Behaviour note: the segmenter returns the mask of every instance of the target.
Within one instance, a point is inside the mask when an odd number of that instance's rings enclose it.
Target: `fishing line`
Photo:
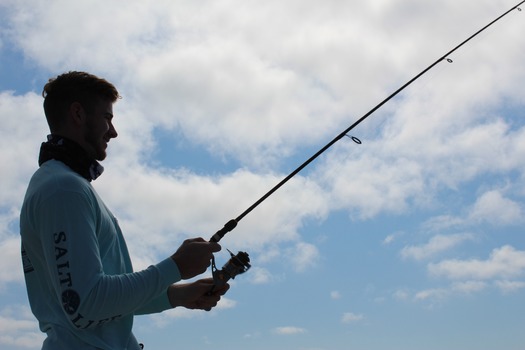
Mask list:
[[[520,7],[525,1],[519,3],[483,27],[437,60],[415,76],[399,88],[369,111],[347,128],[314,154],[266,193],[243,212],[238,217],[227,222],[224,227],[215,233],[210,240],[212,242],[219,242],[225,234],[233,230],[241,220],[281,187],[318,157],[331,147],[338,141],[344,137],[348,137],[357,144],[361,144],[361,140],[354,136],[347,134],[354,128],[375,112],[385,104],[418,79],[441,62],[445,60],[449,63],[454,62],[448,57],[453,53],[474,38],[510,13],[515,10],[522,11]]]

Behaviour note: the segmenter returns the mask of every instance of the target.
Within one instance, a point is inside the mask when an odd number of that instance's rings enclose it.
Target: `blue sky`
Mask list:
[[[114,107],[118,138],[110,142],[105,174],[93,184],[124,227],[135,268],[139,270],[172,254],[185,237],[208,237],[238,215],[303,161],[410,78],[519,1],[504,0],[372,1],[157,1],[28,1],[0,0],[0,160],[3,165],[0,186],[0,342],[2,349],[39,349],[43,338],[28,306],[19,254],[18,214],[27,182],[36,169],[37,152],[48,131],[42,111],[41,90],[47,79],[69,70],[84,70],[106,78],[117,86],[123,98]],[[233,281],[231,290],[212,313],[177,310],[136,318],[135,334],[148,348],[333,350],[424,349],[522,349],[525,342],[525,241],[523,229],[525,208],[525,66],[524,11],[515,11],[451,56],[453,63],[441,63],[350,133],[362,141],[360,146],[346,137],[247,216],[220,242],[224,248],[249,252],[253,269]],[[229,258],[225,250],[216,257],[220,266]]]

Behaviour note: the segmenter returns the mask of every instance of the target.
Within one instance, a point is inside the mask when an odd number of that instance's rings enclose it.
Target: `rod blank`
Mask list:
[[[312,162],[331,147],[342,138],[350,131],[370,116],[385,104],[426,73],[444,60],[451,62],[449,56],[478,35],[510,13],[515,10],[521,11],[520,6],[525,3],[525,0],[523,0],[476,32],[465,40],[442,56],[403,85],[382,101],[351,125],[343,131],[294,170],[249,207],[236,218],[227,222],[221,230],[217,231],[210,241],[217,242],[227,233],[234,229],[241,220],[281,187]]]

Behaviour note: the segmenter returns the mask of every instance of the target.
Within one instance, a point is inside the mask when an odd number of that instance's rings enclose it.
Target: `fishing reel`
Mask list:
[[[244,273],[251,267],[248,253],[240,251],[235,255],[229,250],[228,251],[230,254],[230,258],[224,265],[221,270],[218,270],[215,263],[215,259],[216,258],[212,257],[212,273],[214,281],[214,286],[210,292],[211,293],[215,287],[221,287],[225,285],[230,279],[234,279],[238,275]]]

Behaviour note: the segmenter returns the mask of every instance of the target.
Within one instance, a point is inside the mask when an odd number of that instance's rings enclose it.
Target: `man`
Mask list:
[[[142,271],[133,272],[126,244],[117,221],[90,184],[104,171],[98,161],[106,159],[106,149],[110,140],[118,136],[113,123],[113,105],[119,96],[115,87],[105,80],[84,72],[68,72],[48,81],[43,90],[45,114],[51,133],[40,148],[39,167],[30,181],[21,211],[20,220],[23,265],[28,295],[32,311],[38,320],[40,329],[47,334],[42,349],[140,349],[139,345],[132,332],[133,315],[159,312],[175,307],[208,310],[215,306],[229,286],[214,288],[212,293],[213,280],[209,278],[185,284],[173,284],[183,279],[188,279],[207,271],[213,253],[220,250],[219,244],[208,242],[201,238],[185,240],[172,256]]]

